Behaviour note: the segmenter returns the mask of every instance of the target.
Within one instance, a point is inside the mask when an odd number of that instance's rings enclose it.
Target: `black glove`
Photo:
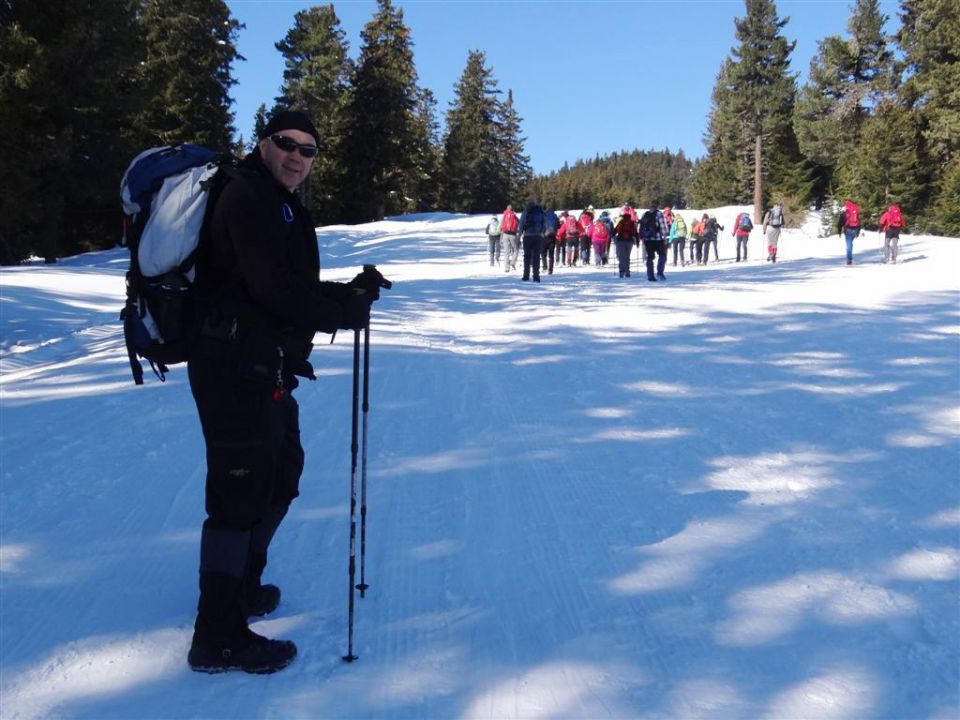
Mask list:
[[[347,284],[353,288],[358,288],[364,290],[370,297],[371,302],[378,300],[380,295],[379,291],[381,287],[389,287],[389,284],[380,272],[370,265],[364,267],[363,271],[357,275]]]
[[[343,301],[343,318],[340,325],[340,329],[360,330],[368,326],[370,318],[370,310],[373,300],[370,294],[364,289],[355,287]]]

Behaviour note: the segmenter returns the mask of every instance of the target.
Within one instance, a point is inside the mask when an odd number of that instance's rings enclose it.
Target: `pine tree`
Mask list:
[[[236,83],[231,74],[231,64],[240,57],[236,49],[236,38],[242,26],[232,18],[224,0],[142,0],[140,25],[143,30],[146,57],[138,75],[147,97],[145,108],[132,120],[145,136],[145,144],[196,143],[215,149],[227,150],[231,147],[234,131],[229,88]]]
[[[862,127],[882,101],[890,98],[895,86],[893,59],[883,28],[887,18],[880,13],[878,0],[858,0],[847,25],[849,37],[845,40],[836,35],[820,40],[818,54],[811,62],[809,83],[802,89],[794,114],[794,126],[801,150],[813,164],[817,182],[816,193],[821,196],[831,183],[843,159],[859,144]]]
[[[500,211],[510,196],[510,180],[506,163],[506,145],[497,128],[499,112],[497,97],[499,91],[491,70],[485,66],[485,53],[473,49],[468,54],[465,68],[455,88],[455,96],[447,113],[442,165],[444,174],[443,199],[445,207],[454,212],[478,213]]]
[[[902,28],[897,39],[905,54],[904,69],[908,76],[901,93],[901,99],[909,107],[919,110],[922,124],[922,133],[932,158],[943,167],[952,162],[960,150],[960,15],[956,0],[901,0]]]
[[[53,263],[60,255],[113,245],[119,237],[118,180],[133,148],[127,120],[138,99],[131,70],[140,60],[134,0],[44,0],[6,0],[0,3],[0,135],[3,139],[0,166],[0,263],[14,263],[33,253]],[[83,70],[83,82],[79,82],[74,70]]]
[[[719,69],[712,94],[712,105],[704,138],[704,142],[708,150],[707,155],[699,161],[693,169],[690,191],[692,202],[699,207],[713,207],[740,203],[751,193],[747,176],[739,171],[741,164],[739,160],[740,148],[743,141],[734,109],[732,72],[734,63],[727,57]]]
[[[436,99],[431,90],[418,88],[413,125],[414,138],[413,143],[415,164],[410,174],[413,190],[413,209],[420,213],[437,209],[440,202],[441,176],[442,159],[439,132],[439,124],[436,118]]]
[[[343,120],[348,97],[348,86],[351,69],[346,38],[332,5],[314,7],[295,13],[293,26],[276,46],[285,60],[284,80],[281,95],[275,99],[275,109],[299,109],[309,114],[318,132],[320,152],[311,169],[307,202],[317,222],[332,222],[340,218],[342,198],[341,191],[345,175],[345,164],[343,142],[344,133]]]
[[[746,183],[753,191],[755,223],[760,221],[765,198],[764,179],[768,180],[768,191],[781,187],[801,160],[792,126],[792,117],[796,94],[795,76],[789,72],[789,59],[796,42],[788,42],[780,32],[790,18],[779,19],[774,0],[745,0],[747,13],[745,17],[735,19],[736,35],[741,44],[733,50],[734,60],[729,68],[732,91],[729,95],[734,115],[738,121],[737,145],[742,162],[738,169],[740,184]]]
[[[508,188],[507,193],[509,197],[519,202],[525,200],[522,195],[533,175],[529,156],[525,154],[524,141],[522,134],[522,119],[516,109],[514,103],[512,90],[508,90],[506,99],[499,104],[499,151],[501,165],[506,168],[506,173],[508,180]]]
[[[414,204],[417,181],[417,125],[415,116],[419,92],[409,29],[403,24],[403,11],[395,8],[390,0],[378,0],[378,10],[361,32],[362,46],[351,80],[351,97],[344,114],[348,130],[345,140],[345,159],[347,174],[344,185],[346,218],[360,222],[382,219],[387,213],[403,212]]]

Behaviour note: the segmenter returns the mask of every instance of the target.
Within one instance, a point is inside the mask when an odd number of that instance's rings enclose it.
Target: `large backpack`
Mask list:
[[[887,223],[890,228],[901,229],[904,227],[904,223],[901,208],[896,205],[891,205],[888,209]]]
[[[594,223],[593,238],[595,240],[605,241],[609,240],[609,229],[606,223],[602,219]]]
[[[845,222],[846,227],[855,228],[860,228],[860,219],[859,217],[860,207],[852,202],[848,201],[845,206],[846,213]]]
[[[501,224],[501,231],[505,233],[513,234],[517,232],[518,219],[514,212],[505,212]]]
[[[675,237],[680,238],[686,238],[687,232],[687,226],[684,220],[679,214],[674,217],[674,221],[676,225],[675,233]]]
[[[639,228],[639,234],[641,239],[646,240],[653,240],[657,238],[659,234],[659,229],[655,211],[651,210],[647,210],[640,219]]]
[[[741,213],[738,218],[737,226],[739,231],[743,231],[748,232],[753,229],[753,224],[748,213]]]
[[[783,224],[783,209],[782,204],[777,203],[772,208],[770,212],[769,224],[774,227],[781,227]]]
[[[580,229],[576,219],[572,215],[567,217],[564,223],[565,234],[567,239],[574,239],[578,237]]]
[[[625,214],[617,222],[615,229],[615,234],[618,240],[634,240],[636,237],[636,225],[632,218],[629,215]]]
[[[196,288],[198,260],[213,205],[235,165],[235,158],[195,145],[184,144],[152,148],[134,157],[121,182],[121,199],[125,215],[123,244],[130,249],[130,267],[126,274],[126,302],[120,316],[123,321],[125,342],[135,384],[143,384],[143,370],[137,356],[147,360],[156,375],[164,382],[169,365],[186,361],[199,329],[199,308]]]
[[[528,206],[524,219],[524,223],[523,232],[532,235],[543,235],[545,228],[545,216],[542,208],[538,205]]]

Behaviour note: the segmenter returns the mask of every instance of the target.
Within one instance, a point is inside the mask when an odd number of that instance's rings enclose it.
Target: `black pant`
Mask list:
[[[673,242],[673,265],[677,266],[678,254],[681,264],[686,264],[684,253],[686,238],[676,238]]]
[[[666,246],[664,240],[644,240],[644,245],[646,253],[646,264],[648,279],[655,279],[653,260],[654,253],[657,253],[657,263],[656,276],[663,276],[666,264]]]
[[[543,248],[542,246],[541,254],[543,270],[547,270],[549,274],[553,273],[555,258],[556,239],[554,235],[547,235],[544,239]]]
[[[255,333],[239,344],[201,337],[188,364],[188,373],[204,436],[207,468],[205,492],[206,519],[201,532],[200,599],[196,632],[210,641],[224,638],[246,625],[240,599],[244,585],[259,584],[271,539],[293,499],[299,494],[299,482],[305,460],[300,438],[298,405],[288,391],[276,400],[273,393],[279,360],[276,337],[266,333]]]
[[[524,234],[523,239],[523,250],[524,254],[523,269],[523,280],[529,279],[531,270],[533,271],[533,279],[539,282],[540,274],[541,246],[544,238],[540,235]]]

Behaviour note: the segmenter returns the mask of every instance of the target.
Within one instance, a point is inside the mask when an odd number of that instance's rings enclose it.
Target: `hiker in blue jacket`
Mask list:
[[[531,270],[533,274],[533,281],[540,283],[540,262],[543,239],[546,228],[546,217],[542,208],[535,199],[531,198],[522,212],[518,224],[519,231],[522,236],[523,251],[524,255],[522,281],[529,281]]]
[[[559,225],[559,218],[553,208],[547,208],[545,215],[546,226],[543,245],[541,252],[542,262],[542,270],[546,270],[548,274],[553,274],[556,251],[556,238]]]

